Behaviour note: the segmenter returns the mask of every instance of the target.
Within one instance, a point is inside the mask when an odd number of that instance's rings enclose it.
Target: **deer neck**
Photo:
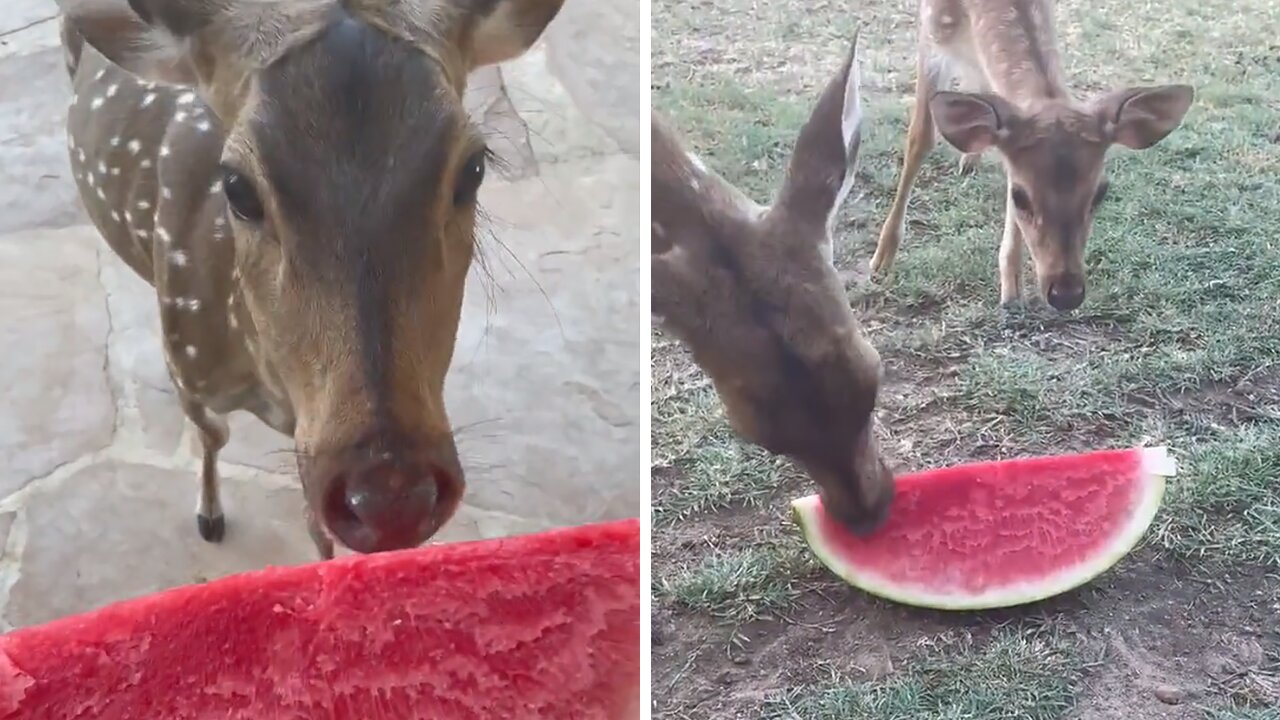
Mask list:
[[[1048,100],[1069,101],[1070,97],[1060,56],[1051,0],[979,0],[971,3],[970,18],[972,41],[980,66],[992,90],[1015,105],[1026,107]]]

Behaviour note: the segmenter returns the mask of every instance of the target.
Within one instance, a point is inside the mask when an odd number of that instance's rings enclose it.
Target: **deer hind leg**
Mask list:
[[[959,89],[966,92],[990,92],[990,85],[980,71],[974,67],[958,64],[953,70],[957,77]],[[958,165],[958,171],[960,175],[965,176],[975,173],[980,164],[983,153],[962,153]]]
[[[225,518],[220,500],[219,478],[217,472],[217,455],[229,440],[229,428],[224,418],[209,411],[195,399],[184,395],[182,405],[185,413],[198,431],[202,449],[201,485],[197,509],[197,528],[203,540],[213,543],[221,542],[225,535]]]
[[[935,128],[929,105],[929,101],[938,85],[938,73],[930,64],[928,58],[922,53],[917,64],[917,74],[914,106],[907,134],[903,163],[891,209],[882,227],[871,264],[871,272],[876,273],[887,272],[893,263],[905,229],[905,215],[908,202],[922,163],[936,144]]]

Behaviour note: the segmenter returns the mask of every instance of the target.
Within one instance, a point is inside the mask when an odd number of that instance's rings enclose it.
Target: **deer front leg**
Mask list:
[[[307,523],[308,531],[316,547],[321,560],[329,560],[333,559],[335,550],[333,541],[320,525],[319,519],[312,510],[308,506],[307,515]]]
[[[1021,278],[1023,237],[1015,218],[1016,209],[1012,199],[1012,183],[1009,182],[1006,193],[1006,209],[1003,233],[999,254],[999,272],[1001,303],[1006,308],[1017,304],[1021,298],[1022,288]]]
[[[958,171],[960,175],[965,176],[975,173],[979,166],[982,158],[982,153],[963,153],[958,164]]]
[[[918,62],[915,103],[907,134],[903,164],[892,206],[882,228],[870,268],[873,273],[887,272],[893,262],[905,230],[905,211],[916,179],[923,162],[935,145],[935,127],[928,102],[934,91],[935,81],[923,58]]]
[[[210,412],[196,400],[180,390],[184,412],[198,430],[202,448],[201,484],[197,510],[197,528],[202,538],[208,542],[215,543],[221,542],[225,534],[225,519],[220,501],[219,484],[217,469],[217,455],[229,440],[229,429],[225,419]]]

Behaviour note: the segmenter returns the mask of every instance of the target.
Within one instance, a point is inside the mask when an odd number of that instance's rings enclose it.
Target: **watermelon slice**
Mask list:
[[[119,603],[90,613],[0,635],[0,718],[30,720],[433,720],[509,718],[631,720],[639,716],[639,523],[635,519],[518,537],[433,547],[252,572]]]
[[[1013,606],[1039,601],[1085,584],[1115,564],[1135,546],[1153,520],[1163,496],[1166,478],[1176,474],[1176,464],[1164,447],[1104,451],[1075,455],[976,463],[897,477],[897,493],[884,526],[864,539],[850,534],[824,513],[818,495],[792,501],[794,515],[815,555],[836,575],[866,592],[905,604],[947,610],[971,610]]]

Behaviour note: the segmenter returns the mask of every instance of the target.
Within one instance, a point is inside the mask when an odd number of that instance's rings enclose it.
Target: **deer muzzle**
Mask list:
[[[455,513],[463,493],[463,475],[451,439],[433,446],[393,442],[386,439],[377,439],[315,456],[300,466],[304,486],[313,510],[327,531],[341,544],[358,553],[373,553],[416,547],[434,536]]]

